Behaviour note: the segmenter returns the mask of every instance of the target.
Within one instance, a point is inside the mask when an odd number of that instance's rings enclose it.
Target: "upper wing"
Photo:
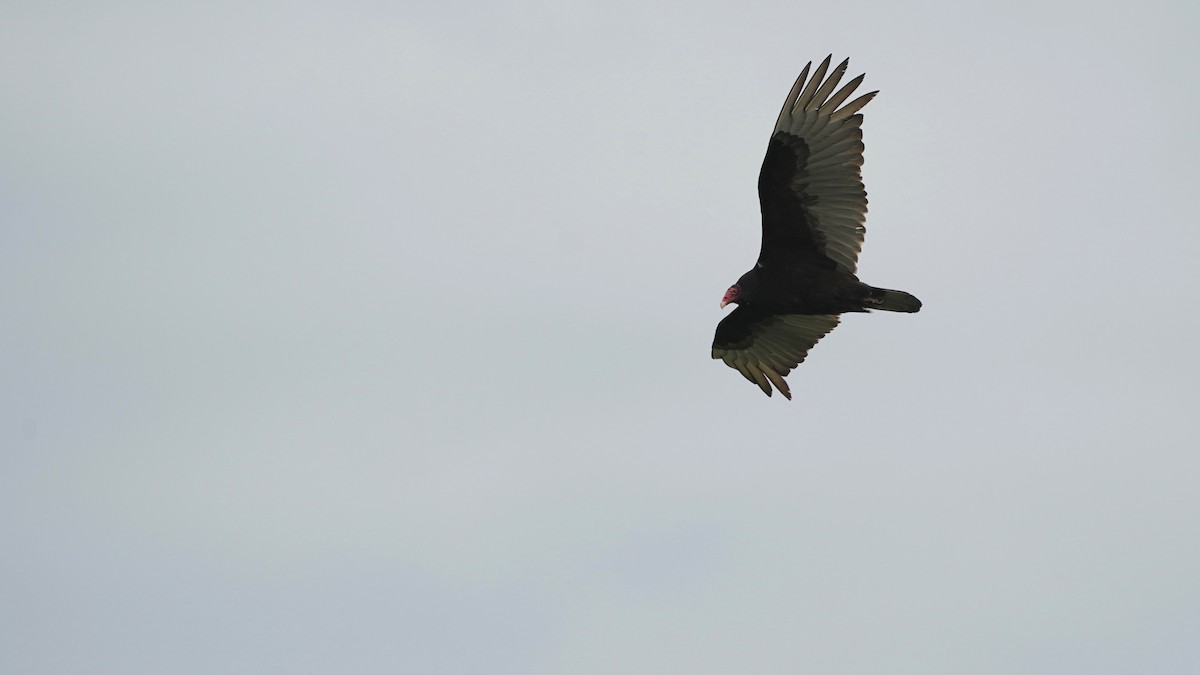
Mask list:
[[[739,306],[719,323],[713,344],[712,359],[720,358],[729,366],[736,369],[750,381],[758,385],[768,396],[772,395],[771,383],[787,398],[791,398],[790,390],[784,378],[790,371],[803,361],[811,348],[838,324],[838,315],[781,315],[763,314],[746,307]]]
[[[855,114],[873,98],[877,92],[865,94],[842,106],[865,77],[861,74],[833,94],[848,65],[848,58],[825,77],[831,60],[828,56],[808,79],[811,62],[803,69],[783,105],[760,173],[758,188],[763,219],[763,238],[759,263],[805,261],[854,273],[865,232],[867,201],[861,178],[862,150],[861,114]]]

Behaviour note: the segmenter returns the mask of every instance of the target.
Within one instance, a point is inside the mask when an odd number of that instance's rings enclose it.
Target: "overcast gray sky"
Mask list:
[[[1047,673],[1200,673],[1200,514],[1197,179],[1200,36],[1197,3],[942,2],[554,2],[5,4],[0,42],[0,671],[15,673]],[[778,107],[804,62],[833,53],[881,93],[864,111],[868,233],[859,271],[866,282],[911,291],[926,303],[920,315],[850,315],[789,379],[795,400],[770,399],[708,355],[722,291],[753,263],[759,244],[755,178]]]

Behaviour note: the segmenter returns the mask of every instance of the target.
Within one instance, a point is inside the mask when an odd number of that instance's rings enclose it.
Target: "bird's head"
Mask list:
[[[733,285],[728,288],[721,301],[720,306],[722,308],[729,304],[745,303],[750,300],[756,285],[757,275],[755,269],[745,274]]]
[[[719,304],[722,309],[729,304],[736,303],[739,301],[739,297],[741,293],[741,288],[740,284],[735,284],[728,288]]]

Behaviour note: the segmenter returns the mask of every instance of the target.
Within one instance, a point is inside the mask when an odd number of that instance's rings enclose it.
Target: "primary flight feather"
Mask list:
[[[880,310],[912,313],[920,310],[922,302],[907,292],[873,287],[857,280],[857,260],[864,238],[867,201],[860,170],[863,163],[862,115],[858,113],[878,92],[870,92],[845,103],[865,78],[862,74],[837,88],[848,66],[848,58],[830,71],[829,56],[809,75],[811,61],[801,72],[786,99],[775,126],[760,173],[758,187],[762,219],[762,244],[757,264],[726,291],[720,306],[739,305],[717,325],[711,357],[722,360],[771,396],[773,387],[791,399],[785,376],[802,361],[813,346],[837,325],[840,313]]]

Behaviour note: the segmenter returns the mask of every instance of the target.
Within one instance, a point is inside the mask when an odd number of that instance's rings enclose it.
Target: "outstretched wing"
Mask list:
[[[713,344],[712,358],[722,360],[764,391],[768,396],[772,395],[772,383],[786,398],[791,399],[790,389],[783,377],[804,360],[809,350],[838,324],[838,315],[802,315],[798,314],[776,315],[759,313],[750,308],[739,306],[719,323]]]
[[[805,66],[786,99],[779,116],[761,169],[758,186],[762,216],[763,238],[759,260],[760,264],[801,262],[854,273],[864,237],[867,201],[860,170],[863,163],[862,114],[855,114],[877,94],[873,91],[842,105],[864,79],[861,74],[833,93],[848,67],[848,58],[825,77],[831,61],[828,56],[808,78],[811,62]]]

